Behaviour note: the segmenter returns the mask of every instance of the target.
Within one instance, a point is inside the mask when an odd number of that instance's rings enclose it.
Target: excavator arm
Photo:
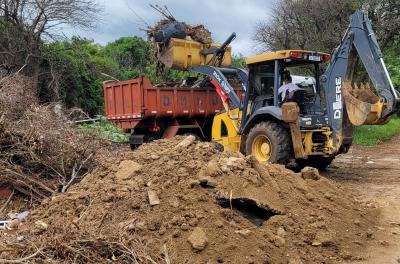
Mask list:
[[[336,148],[341,145],[343,138],[343,129],[349,121],[354,125],[373,124],[381,124],[387,121],[399,108],[399,96],[393,85],[382,57],[382,53],[380,49],[370,21],[365,13],[361,11],[356,11],[351,17],[350,24],[338,48],[334,51],[331,62],[320,80],[325,92],[328,121],[333,131],[334,144]],[[372,90],[368,85],[354,85],[352,81],[353,79],[353,73],[357,58],[360,58],[371,80],[375,93]]]
[[[190,69],[195,72],[203,74],[210,78],[211,82],[215,87],[223,102],[225,103],[228,99],[234,107],[241,110],[242,106],[242,102],[235,92],[234,88],[231,86],[225,76],[226,75],[233,75],[239,78],[242,84],[245,91],[247,90],[248,76],[246,72],[242,69],[232,68],[224,68],[206,65],[201,66],[192,66]]]
[[[236,37],[236,33],[234,31],[223,44],[218,48],[214,48],[201,51],[202,55],[213,54],[213,57],[207,65],[191,66],[189,68],[191,71],[199,73],[204,75],[208,77],[213,85],[215,86],[216,90],[224,104],[225,110],[229,110],[230,106],[242,110],[242,104],[241,100],[237,95],[233,87],[229,83],[226,77],[230,75],[235,77],[239,79],[243,87],[244,92],[248,90],[248,74],[245,70],[238,68],[233,68],[221,67],[221,65],[225,51],[228,46]]]

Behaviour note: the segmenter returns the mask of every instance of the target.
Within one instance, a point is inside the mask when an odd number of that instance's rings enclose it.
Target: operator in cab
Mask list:
[[[278,90],[278,94],[280,98],[280,101],[281,103],[285,101],[286,98],[287,100],[286,96],[289,96],[289,93],[291,93],[295,91],[300,89],[296,84],[292,83],[292,78],[290,74],[290,72],[285,72],[282,78],[283,84]]]

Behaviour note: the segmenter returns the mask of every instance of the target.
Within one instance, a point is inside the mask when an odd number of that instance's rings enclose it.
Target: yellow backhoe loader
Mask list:
[[[225,111],[215,115],[212,130],[212,140],[231,150],[240,151],[247,155],[254,155],[258,160],[286,164],[293,161],[302,166],[309,165],[322,169],[329,165],[336,155],[347,152],[352,144],[352,127],[368,124],[380,125],[386,123],[399,108],[399,96],[392,83],[383,60],[380,49],[369,19],[362,11],[357,11],[351,17],[350,24],[341,42],[332,55],[320,52],[300,50],[285,50],[264,53],[247,59],[248,71],[224,66],[221,63],[231,60],[224,58],[228,45],[235,37],[235,33],[221,46],[200,51],[199,56],[213,56],[208,60],[204,59],[200,64],[189,63],[189,70],[206,75],[215,87],[225,105]],[[297,88],[281,94],[279,89],[285,76],[297,71],[308,72],[314,82],[313,86],[298,84]],[[358,58],[360,59],[370,78],[371,84],[353,84],[353,72]],[[232,76],[240,80],[245,96],[238,97],[228,80]],[[185,50],[175,56],[181,64],[194,56]],[[329,63],[324,73],[321,66],[325,63]],[[169,63],[174,64],[174,55]]]

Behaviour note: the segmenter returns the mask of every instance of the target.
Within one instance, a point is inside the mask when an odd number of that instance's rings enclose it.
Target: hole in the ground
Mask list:
[[[210,182],[204,181],[202,183],[201,181],[199,185],[204,188],[213,189],[217,186],[213,184],[208,183]]]
[[[261,226],[264,222],[268,220],[273,216],[278,215],[282,215],[283,213],[273,209],[271,209],[261,205],[258,205],[254,200],[246,198],[235,198],[231,200],[226,198],[221,197],[217,197],[216,200],[219,205],[224,208],[231,208],[238,212],[252,223],[257,226]]]

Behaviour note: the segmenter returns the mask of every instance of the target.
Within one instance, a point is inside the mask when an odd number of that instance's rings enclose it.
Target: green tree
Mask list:
[[[340,42],[349,22],[350,15],[357,9],[362,9],[366,11],[373,23],[374,28],[382,48],[390,47],[399,37],[400,33],[400,2],[397,0],[281,0],[273,10],[272,17],[258,23],[255,30],[254,39],[264,50],[294,49],[317,50],[331,52]]]
[[[42,49],[44,39],[48,39],[56,36],[57,28],[64,25],[69,25],[86,29],[92,28],[97,20],[102,10],[100,4],[95,0],[60,0],[56,1],[50,0],[26,0],[22,1],[18,0],[0,0],[0,16],[1,20],[0,41],[0,74],[6,75],[17,72],[36,78],[40,77],[41,47]]]
[[[126,79],[135,78],[141,75],[145,74],[151,70],[150,50],[151,48],[148,42],[138,37],[134,36],[135,37],[123,37],[113,42],[108,44],[102,49],[101,53],[105,57],[109,58],[117,63],[121,69],[120,74],[117,78]]]
[[[385,59],[392,81],[395,87],[400,91],[400,56],[399,58],[400,50],[400,41],[397,41],[395,44],[388,48],[384,51]]]
[[[66,107],[79,107],[92,116],[103,113],[103,99],[102,82],[108,79],[103,73],[121,80],[136,78],[140,75],[147,75],[155,77],[155,67],[150,58],[150,46],[147,42],[137,37],[124,37],[117,40],[104,46],[98,45],[89,40],[74,37],[70,40],[60,41],[53,42],[45,45],[43,50],[44,58],[42,64],[42,68],[47,68],[46,73],[42,78],[42,92],[41,97],[46,101],[50,101],[56,99],[64,102]]]
[[[240,53],[238,54],[233,54],[232,57],[232,66],[238,68],[243,68],[243,69],[247,68],[246,62],[245,61],[245,57]]]
[[[102,81],[101,72],[107,72],[111,75],[118,75],[120,70],[118,63],[111,59],[103,56],[100,52],[102,48],[91,41],[75,37],[68,41],[58,41],[45,45],[43,52],[45,59],[44,64],[49,69],[46,83],[49,88],[48,93],[53,93],[53,98],[57,98],[63,102],[66,107],[79,107],[89,114],[94,115],[101,112],[103,103],[101,83]]]

